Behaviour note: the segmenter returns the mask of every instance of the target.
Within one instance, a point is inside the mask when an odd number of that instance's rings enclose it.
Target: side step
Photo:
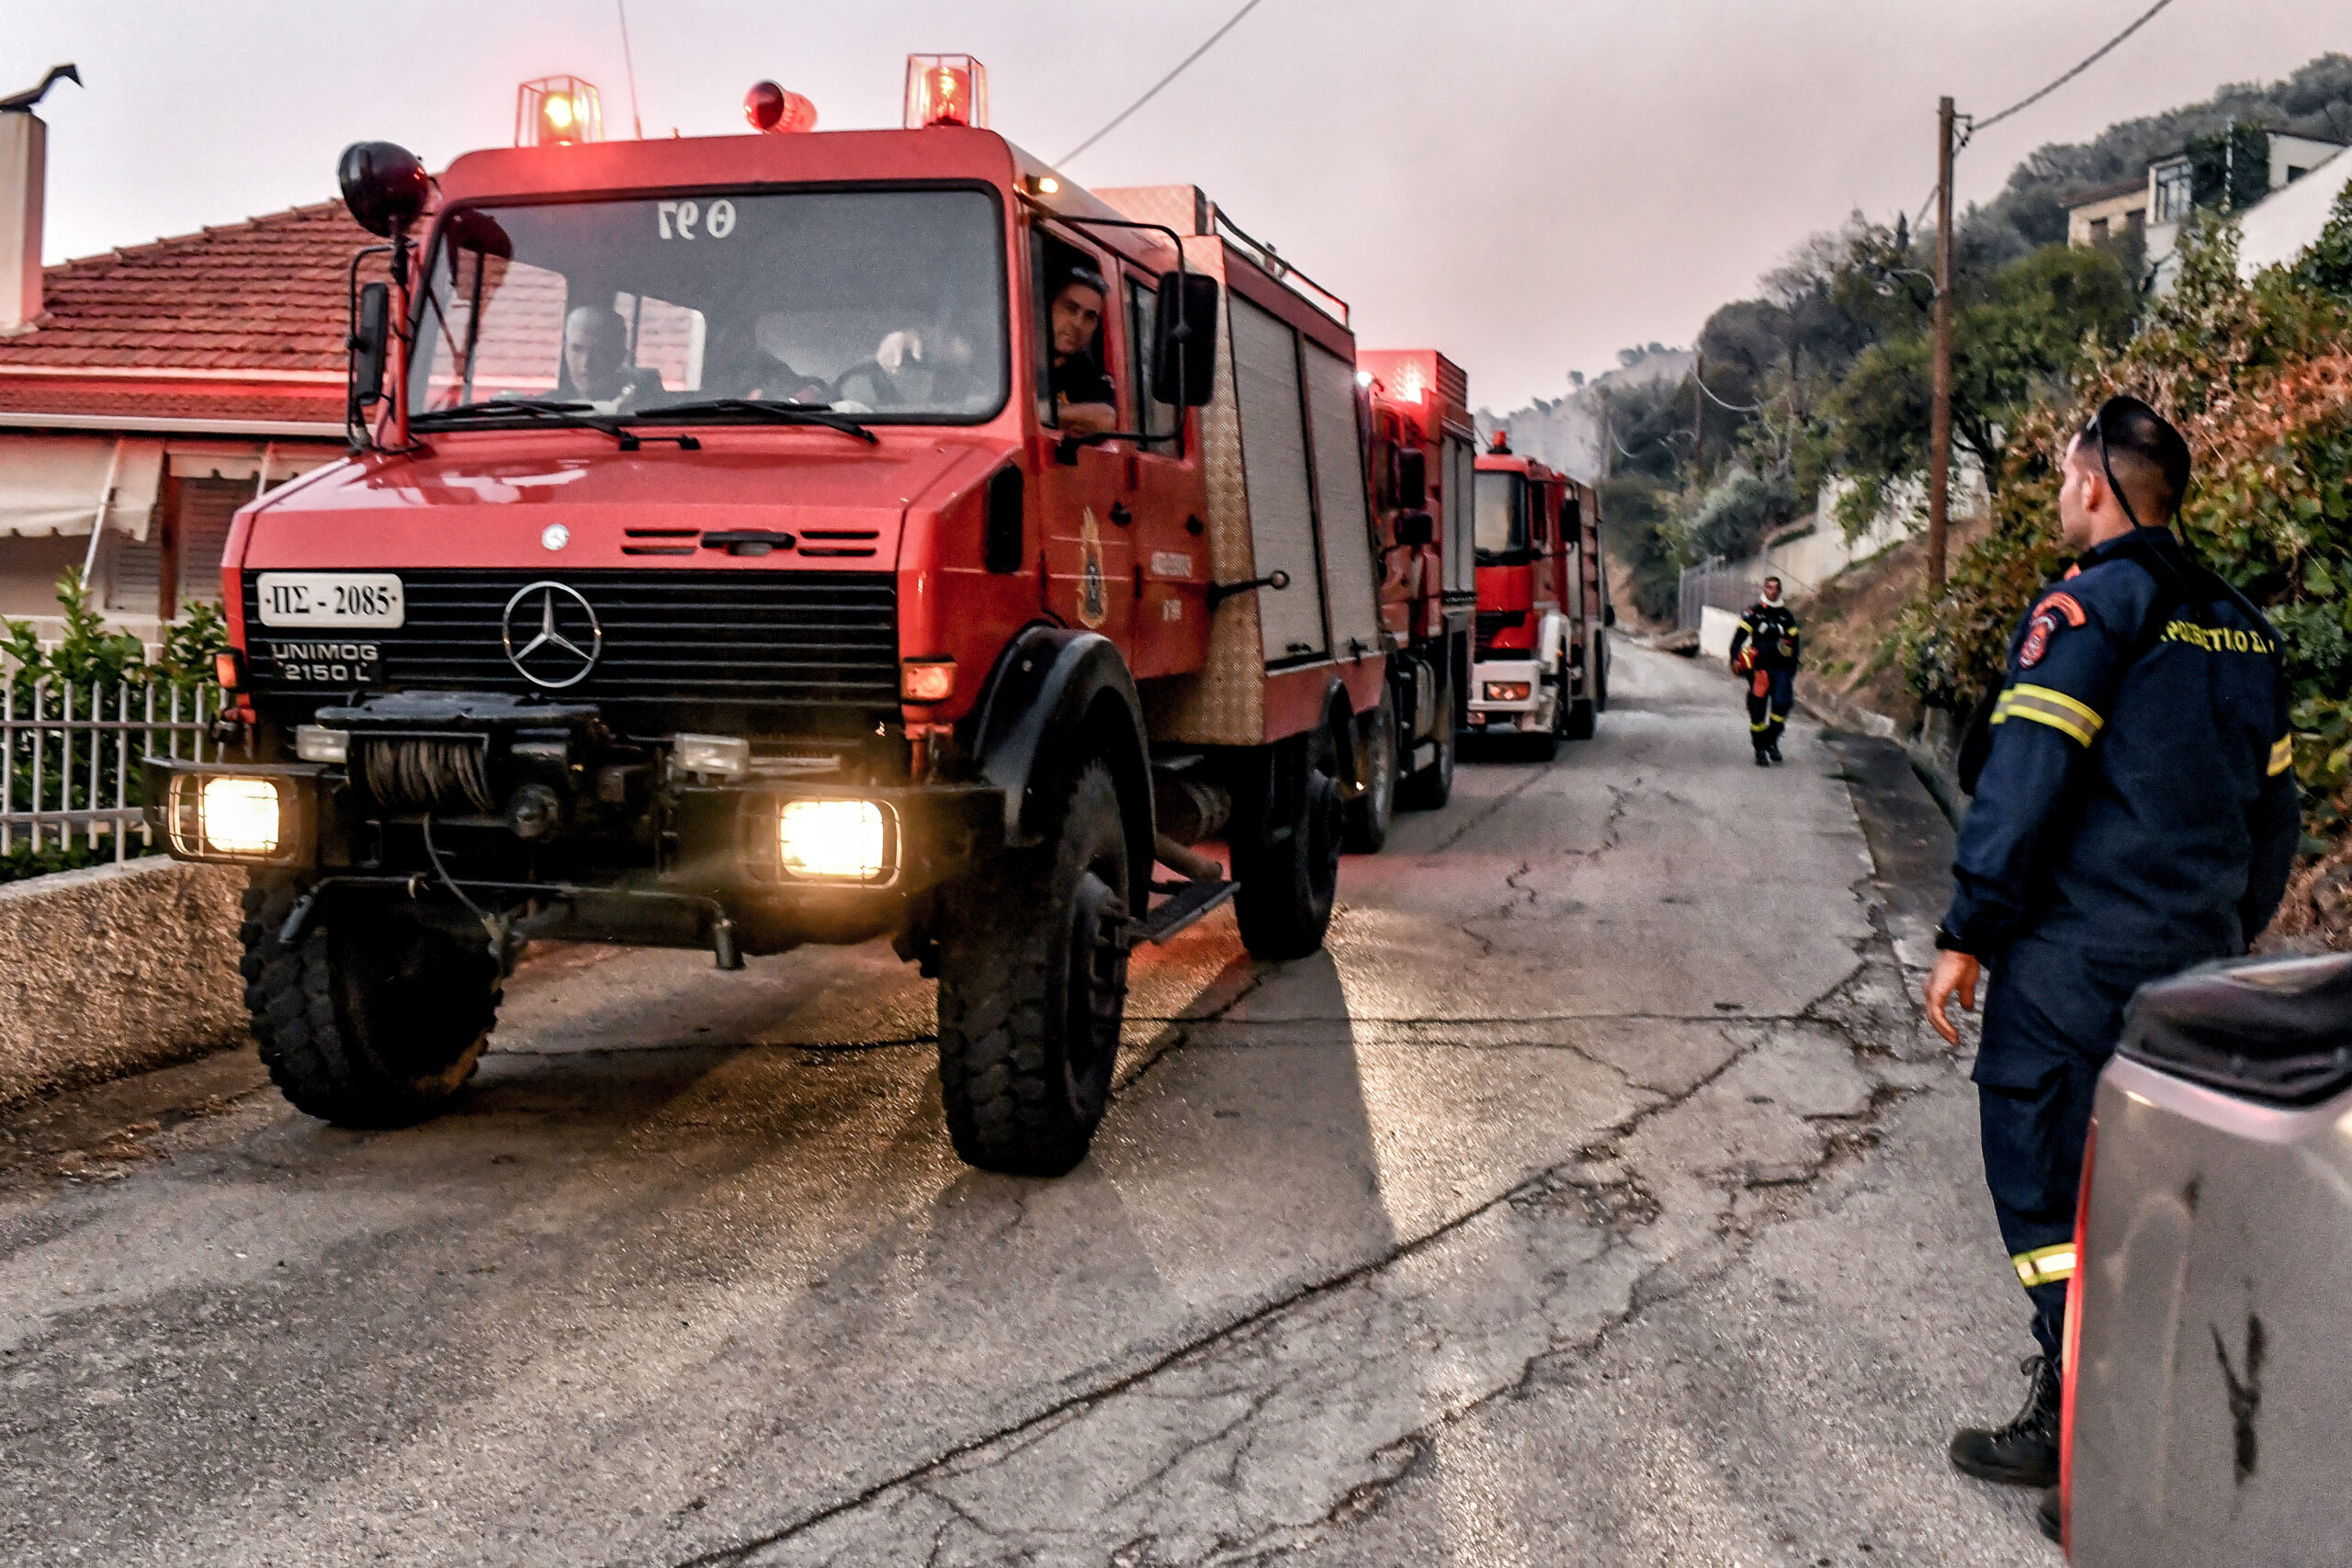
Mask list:
[[[1168,896],[1131,925],[1131,936],[1136,944],[1165,942],[1233,898],[1238,884],[1220,877],[1204,876],[1179,882],[1154,882],[1153,891]]]

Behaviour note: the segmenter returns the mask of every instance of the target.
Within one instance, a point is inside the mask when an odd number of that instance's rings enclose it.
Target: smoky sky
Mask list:
[[[1602,371],[1627,344],[1688,342],[1714,306],[1743,295],[1803,237],[1859,209],[1883,220],[1919,207],[1932,182],[1937,95],[1986,116],[2042,85],[2143,11],[2147,0],[1266,0],[1189,73],[1065,171],[1084,184],[1200,184],[1244,227],[1351,302],[1366,346],[1437,346],[1469,367],[1473,401],[1499,409],[1566,390],[1568,370]],[[411,0],[371,7],[309,0],[17,0],[0,36],[0,94],[70,59],[89,85],[52,91],[46,257],[51,262],[331,197],[335,154],[354,139],[398,140],[437,167],[463,150],[510,142],[517,82],[569,72],[600,85],[608,134],[628,135],[632,110],[615,0]],[[741,94],[763,76],[813,97],[824,130],[897,124],[908,51],[968,51],[987,64],[994,127],[1040,156],[1058,159],[1229,17],[1240,0],[626,0],[644,133],[742,134]],[[2075,84],[1976,141],[1960,159],[1961,199],[1989,197],[2031,148],[2207,96],[2222,82],[2274,78],[2347,39],[2342,0],[2179,0]]]

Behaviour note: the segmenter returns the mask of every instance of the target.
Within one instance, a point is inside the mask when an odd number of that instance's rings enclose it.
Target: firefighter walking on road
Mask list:
[[[1730,646],[1730,661],[1733,671],[1747,680],[1749,728],[1757,767],[1783,761],[1780,743],[1793,700],[1793,680],[1800,662],[1800,631],[1795,617],[1781,597],[1782,581],[1775,576],[1765,579],[1761,598],[1743,615]]]
[[[1973,1008],[1981,964],[1991,970],[1975,1067],[1984,1172],[2007,1252],[2030,1303],[2040,1354],[2029,1359],[2026,1404],[2007,1427],[1962,1429],[1949,1449],[1955,1467],[1980,1479],[2044,1488],[2043,1529],[2056,1531],[2064,1312],[2072,1275],[2077,1192],[2096,1082],[2120,1033],[2122,1009],[2140,984],[2203,961],[2241,953],[2276,911],[2299,837],[2300,818],[2277,636],[2256,607],[2196,561],[2167,530],[2188,484],[2191,455],[2181,434],[2143,401],[2114,398],[2072,439],[2064,458],[2058,509],[2075,566],[2037,595],[2013,636],[1997,699],[1971,725],[1959,772],[1974,800],[1956,844],[1955,894],[1936,939],[1941,953],[1925,995],[1930,1021],[1948,1043],[1959,1043],[1946,1003]]]

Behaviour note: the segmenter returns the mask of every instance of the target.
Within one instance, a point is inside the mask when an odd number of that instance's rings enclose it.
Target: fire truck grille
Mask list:
[[[1498,634],[1505,630],[1517,630],[1525,625],[1527,618],[1526,611],[1477,610],[1475,616],[1474,634],[1475,656],[1483,660],[1492,651]]]
[[[876,710],[896,711],[899,696],[894,580],[890,573],[643,570],[588,570],[554,573],[403,570],[404,624],[395,630],[333,635],[370,639],[381,654],[365,680],[370,689],[542,693],[554,701],[596,703],[624,730],[649,734],[700,722],[740,721],[771,732],[858,733]],[[254,577],[248,573],[244,592],[252,678],[256,692],[334,695],[278,665],[272,649],[310,634],[273,632],[260,623]],[[554,626],[571,648],[594,652],[593,663],[554,644],[517,663],[507,651],[525,649],[549,622],[540,583],[559,584]],[[581,609],[566,588],[594,615],[593,630]]]

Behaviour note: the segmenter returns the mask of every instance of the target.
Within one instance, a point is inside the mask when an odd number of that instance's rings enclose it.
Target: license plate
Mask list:
[[[369,639],[263,639],[258,646],[265,658],[255,674],[266,678],[272,676],[283,683],[341,689],[377,685],[381,676],[380,645]]]
[[[322,572],[262,572],[255,586],[261,624],[271,627],[393,629],[404,625],[404,603],[400,577],[390,573]]]

